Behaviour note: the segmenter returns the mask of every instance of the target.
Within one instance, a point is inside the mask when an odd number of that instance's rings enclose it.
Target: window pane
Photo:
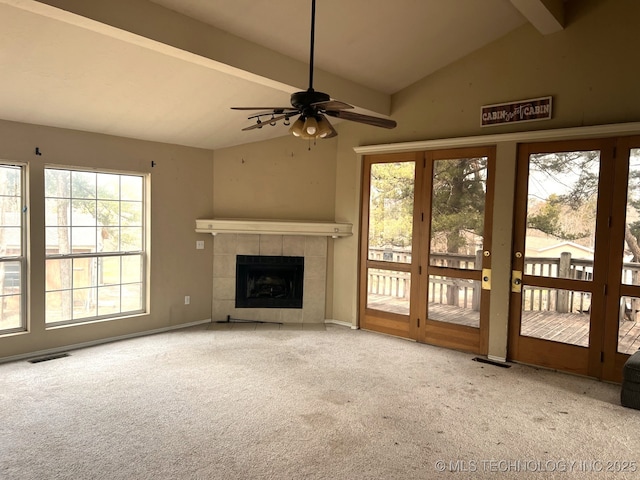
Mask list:
[[[70,247],[71,229],[68,227],[46,227],[45,231],[47,252],[49,254],[65,254],[70,253]]]
[[[409,315],[411,277],[411,273],[395,271],[369,268],[368,273],[367,286],[368,290],[367,297],[367,308],[375,309],[398,314]]]
[[[84,253],[95,252],[97,249],[97,228],[93,227],[71,227],[71,245],[73,253]]]
[[[586,292],[530,287],[524,286],[522,300],[521,335],[586,347],[589,346],[590,312],[591,302],[590,294]]]
[[[413,219],[414,193],[415,162],[398,162],[396,163],[383,163],[371,165],[369,217],[369,246],[368,259],[373,260],[406,263],[411,263],[411,254]]]
[[[70,199],[47,198],[45,201],[45,224],[48,226],[66,226],[70,224],[69,220],[70,216],[69,208],[70,204]]]
[[[640,234],[640,149],[632,149],[630,153],[626,213],[626,224],[622,278],[622,282],[629,285],[640,285],[640,246],[639,242]]]
[[[21,243],[22,229],[19,227],[0,227],[0,236],[1,248],[5,250],[0,254],[3,256],[21,256]]]
[[[22,301],[22,297],[19,293],[15,295],[0,295],[0,331],[5,330],[15,330],[23,328]]]
[[[466,279],[435,275],[429,275],[428,307],[428,319],[479,328],[480,314],[480,304],[481,282]]]
[[[66,170],[45,169],[45,193],[47,197],[54,198],[70,198],[71,172]]]
[[[592,270],[595,239],[596,213],[600,159],[600,151],[578,151],[572,152],[535,154],[530,156],[527,213],[527,226],[525,242],[525,273],[530,275],[592,280]]]
[[[438,160],[434,162],[430,251],[430,264],[453,268],[473,269],[477,270],[482,268],[482,260],[485,208],[485,200],[487,185],[487,157]]]
[[[143,184],[143,178],[139,176],[130,176],[123,175],[121,178],[121,200],[126,201],[143,201],[143,191],[144,193]]]
[[[93,288],[86,288],[82,289],[73,289],[73,319],[83,319],[97,316],[97,308],[96,304],[97,294],[97,289]]]
[[[121,205],[122,209],[121,214],[121,224],[124,226],[142,226],[142,217],[143,211],[141,202],[122,202]]]
[[[115,252],[120,251],[120,228],[116,227],[104,227],[100,229],[102,250],[100,251],[107,252]]]
[[[115,174],[97,173],[97,199],[110,199],[117,200],[119,197],[119,189],[120,191],[119,182],[120,176]]]
[[[120,222],[120,202],[114,201],[101,200],[97,202],[97,217],[99,225],[108,226],[119,226]]]
[[[21,198],[12,196],[0,196],[0,226],[14,226],[19,227],[21,224]]]
[[[96,174],[92,172],[74,171],[73,170],[71,178],[71,197],[77,199],[96,199]]]
[[[64,290],[62,291],[46,292],[46,323],[53,323],[68,320],[72,318],[72,290]]]
[[[99,266],[99,285],[116,285],[121,283],[121,257],[104,257],[100,259]],[[138,281],[139,279],[134,280]]]
[[[25,283],[25,262],[23,248],[23,218],[22,207],[24,203],[22,184],[23,168],[9,165],[0,165],[0,257],[5,257],[0,263],[0,332],[24,330],[26,324],[23,309],[23,287]]]
[[[139,311],[143,309],[143,289],[142,284],[123,284],[121,288],[122,302],[122,311],[125,312],[135,311]]]
[[[0,263],[0,282],[2,282],[1,287],[0,294],[4,295],[19,294],[21,290],[22,281],[21,280],[21,263],[18,261],[4,261]]]
[[[130,255],[122,257],[122,283],[136,283],[142,281],[142,267],[143,267],[141,255]]]
[[[143,249],[142,234],[142,227],[122,227],[121,230],[121,239],[120,251],[140,251]]]
[[[91,287],[95,285],[95,281],[93,277],[93,273],[95,258],[74,258],[72,263],[73,267],[73,289]]]
[[[96,226],[96,202],[92,200],[78,200],[72,200],[72,205],[71,226]]]
[[[618,344],[617,351],[624,354],[632,355],[640,349],[640,325],[637,323],[640,318],[640,298],[636,297],[622,297],[620,302],[619,321]]]
[[[46,266],[47,310],[46,323],[85,321],[95,318],[115,317],[125,313],[143,311],[145,291],[144,254],[132,256],[111,256],[115,253],[126,251],[142,252],[144,245],[144,189],[144,176],[45,169],[46,211],[45,220],[47,256],[60,255],[64,258],[48,258]]]
[[[72,259],[48,259],[46,262],[46,289],[47,291],[71,289],[72,285]]]
[[[98,300],[98,315],[102,316],[121,312],[120,311],[120,303],[121,299],[120,296],[121,288],[118,284],[113,286],[101,287],[97,288]]]

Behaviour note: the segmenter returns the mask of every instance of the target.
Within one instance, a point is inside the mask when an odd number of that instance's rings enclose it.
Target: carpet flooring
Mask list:
[[[38,363],[23,361],[0,364],[0,480],[97,479],[315,479],[638,478],[640,465],[640,411],[619,406],[620,386],[522,365],[503,368],[475,361],[473,355],[333,325],[320,329],[223,328],[204,325],[197,327],[70,351],[69,356]]]

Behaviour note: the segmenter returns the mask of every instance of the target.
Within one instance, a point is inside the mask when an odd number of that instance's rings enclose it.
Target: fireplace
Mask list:
[[[303,309],[304,263],[304,257],[255,255],[236,255],[236,285],[235,308],[276,308]]]

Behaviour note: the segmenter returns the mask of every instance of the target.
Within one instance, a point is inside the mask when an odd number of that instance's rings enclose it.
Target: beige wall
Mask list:
[[[245,218],[299,220],[333,220],[335,200],[336,154],[336,139],[320,140],[316,144],[286,136],[269,141],[252,143],[216,151],[214,155],[213,189],[214,195],[214,215],[219,218]]]
[[[29,296],[29,332],[0,337],[0,358],[60,348],[66,346],[172,327],[176,325],[205,320],[211,318],[212,264],[212,244],[210,236],[195,233],[195,219],[211,216],[212,194],[211,185],[212,155],[210,151],[51,128],[0,121],[0,159],[27,164],[30,194],[29,211],[31,238],[29,254],[31,270]],[[96,167],[126,172],[151,173],[150,260],[150,305],[148,314],[122,319],[49,329],[44,325],[44,203],[42,195],[44,180],[44,167],[49,164],[76,167]],[[195,250],[195,240],[205,240],[205,250]],[[191,305],[184,306],[184,295],[191,295]],[[34,154],[36,146],[42,153],[41,157]],[[152,169],[151,161],[157,162]]]

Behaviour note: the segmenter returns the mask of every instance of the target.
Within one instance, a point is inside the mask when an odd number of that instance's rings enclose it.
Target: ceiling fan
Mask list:
[[[349,111],[353,106],[346,103],[334,100],[327,94],[313,90],[314,47],[315,21],[315,8],[316,0],[312,0],[311,7],[311,28],[309,74],[309,86],[306,91],[296,92],[291,95],[291,107],[230,107],[235,110],[265,110],[248,117],[249,120],[255,119],[256,123],[248,127],[242,129],[243,131],[261,128],[265,125],[275,126],[281,119],[285,125],[290,125],[290,119],[299,115],[298,119],[292,124],[289,130],[293,135],[304,139],[329,138],[336,136],[337,132],[326,118],[326,115],[337,118],[390,129],[396,127],[396,122],[392,120]]]

